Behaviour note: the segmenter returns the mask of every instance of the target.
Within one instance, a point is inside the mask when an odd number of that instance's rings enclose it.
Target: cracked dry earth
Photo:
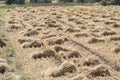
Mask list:
[[[41,6],[42,7],[18,7],[13,9],[9,9],[7,12],[6,21],[6,30],[9,35],[9,38],[15,50],[15,53],[21,62],[24,70],[23,71],[29,78],[29,80],[120,80],[120,10],[119,12],[120,7],[116,6],[108,6],[104,7],[100,6],[83,6],[67,7],[49,6],[45,7]]]

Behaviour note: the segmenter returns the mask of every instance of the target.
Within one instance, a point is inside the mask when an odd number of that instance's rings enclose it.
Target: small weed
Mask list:
[[[107,12],[104,10],[101,11],[102,14],[106,14]]]
[[[112,13],[112,16],[115,17],[116,15],[116,13]]]
[[[0,8],[0,17],[4,17],[6,14],[6,9],[4,8]]]
[[[21,76],[20,80],[28,80],[28,77],[26,75],[22,75],[24,76]]]
[[[15,55],[14,52],[14,48],[10,45],[8,45],[7,48],[8,54],[9,56],[8,60],[11,65],[11,70],[12,72],[16,72],[21,70],[22,65],[14,55]],[[12,56],[12,57],[11,58],[11,56]]]
[[[4,21],[6,13],[7,8],[6,10],[6,8],[1,8],[0,6],[0,26],[3,26],[4,25]],[[0,35],[1,37],[1,32]],[[3,33],[2,35],[4,36]]]
[[[19,62],[18,61],[16,58],[12,57],[8,59],[10,60],[9,61],[11,65],[11,72],[16,72],[21,70],[22,68],[22,64]]]
[[[4,32],[0,32],[0,36],[4,38],[5,38],[5,33]]]
[[[11,53],[14,53],[14,48],[10,45],[7,46],[7,51]]]

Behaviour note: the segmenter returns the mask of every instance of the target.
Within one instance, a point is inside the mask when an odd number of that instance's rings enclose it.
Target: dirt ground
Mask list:
[[[14,52],[19,61],[21,62],[23,69],[21,72],[29,78],[24,80],[120,80],[120,10],[119,12],[120,7],[118,6],[73,6],[62,7],[58,6],[40,6],[38,7],[17,7],[13,9],[9,9],[7,10],[7,14],[5,20],[5,30],[8,36],[8,38],[14,49]]]

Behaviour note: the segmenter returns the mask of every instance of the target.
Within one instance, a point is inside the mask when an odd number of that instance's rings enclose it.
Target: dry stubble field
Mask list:
[[[21,63],[23,68],[22,73],[28,76],[28,80],[120,80],[120,10],[119,12],[120,8],[119,6],[105,6],[107,7],[99,6],[70,6],[66,7],[54,6],[41,6],[39,7],[15,7],[17,8],[7,10],[7,12],[5,20],[5,31],[8,36],[8,38],[14,49],[14,53]],[[4,40],[3,39],[0,43],[0,45],[1,45]]]

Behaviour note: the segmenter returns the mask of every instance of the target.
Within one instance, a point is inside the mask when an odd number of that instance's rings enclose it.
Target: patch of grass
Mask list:
[[[13,72],[20,74],[20,76],[21,76],[19,80],[28,80],[28,78],[24,75],[25,76],[21,75],[22,69],[23,71],[22,64],[17,57],[13,56],[14,57],[8,57],[8,61],[10,65],[10,72],[11,72],[15,73]],[[7,47],[7,51],[12,54],[15,55],[14,52],[14,48],[10,45],[8,46]],[[12,80],[14,80],[13,78]],[[16,80],[16,79],[15,78],[15,80]]]
[[[25,75],[21,75],[22,69],[22,63],[18,60],[19,59],[14,56],[15,54],[14,53],[14,49],[12,45],[10,44],[8,44],[5,49],[7,53],[8,57],[7,55],[7,59],[10,67],[10,72],[16,73],[20,74],[20,79],[18,80],[29,80],[27,76]],[[10,8],[7,6],[5,7],[0,7],[0,19],[1,27],[4,26],[4,20],[6,13],[7,9],[8,9]],[[5,37],[6,36],[4,32],[4,31],[1,30],[0,32],[0,36]],[[8,80],[16,80],[14,77],[10,79]],[[14,8],[14,6],[9,7],[11,8]],[[0,54],[1,55],[3,55],[1,51]],[[6,55],[5,54],[5,56],[6,56]],[[12,57],[12,55],[13,55],[13,56]]]
[[[16,58],[12,57],[10,58],[8,59],[10,60],[8,60],[11,65],[11,72],[18,72],[22,69],[22,65]]]
[[[1,8],[0,6],[0,17],[4,17],[6,14],[6,12],[7,8]]]
[[[5,33],[4,32],[0,32],[0,37],[6,38],[5,37]]]
[[[8,52],[13,53],[14,53],[14,48],[10,45],[9,45],[6,47]]]
[[[106,14],[107,12],[104,10],[101,11],[102,14]]]
[[[1,8],[0,6],[0,26],[3,27],[4,25],[4,19],[6,14],[6,10],[8,9],[4,8]],[[1,31],[0,30],[0,32],[1,32]]]
[[[11,65],[11,71],[14,72],[21,70],[21,66],[22,66],[20,62],[18,61],[16,57],[9,57],[8,60]],[[8,55],[14,55],[14,48],[10,45],[9,44],[6,48],[8,53],[10,54]]]
[[[21,76],[20,80],[28,80],[28,77],[26,75],[22,75],[24,76]]]
[[[116,13],[114,11],[112,14],[112,17],[115,17],[116,15]]]

